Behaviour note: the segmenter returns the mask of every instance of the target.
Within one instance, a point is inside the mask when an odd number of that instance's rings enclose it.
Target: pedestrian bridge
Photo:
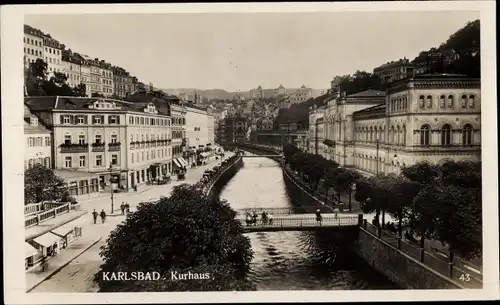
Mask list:
[[[245,155],[241,155],[241,157],[246,158],[261,158],[266,157],[270,158],[275,157],[282,157],[282,155],[274,154],[275,155],[268,154],[270,155],[258,155],[254,154],[250,155],[244,154]]]
[[[331,214],[322,214],[322,221],[318,222],[315,214],[307,214],[283,216],[274,218],[271,223],[264,222],[260,219],[258,219],[256,224],[247,224],[244,215],[235,218],[242,222],[244,233],[263,232],[297,231],[309,231],[332,230],[340,230],[357,228],[359,223],[358,215],[341,216],[331,213]]]

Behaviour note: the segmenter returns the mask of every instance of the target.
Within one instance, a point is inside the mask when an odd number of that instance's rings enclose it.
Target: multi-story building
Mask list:
[[[24,44],[24,61],[25,65],[29,65],[30,63],[34,63],[38,59],[44,60],[43,44],[44,42],[44,34],[43,32],[28,25],[24,25],[24,36],[23,40]]]
[[[220,132],[220,144],[229,143],[245,142],[247,138],[248,124],[247,120],[243,117],[235,115],[237,116],[233,116],[227,117],[221,121],[219,126]]]
[[[41,164],[48,168],[52,168],[52,136],[51,131],[42,124],[35,115],[30,112],[29,108],[25,106],[24,109],[24,132],[25,140],[24,163],[24,168],[27,169],[32,167],[36,164]]]
[[[314,105],[310,107],[309,118],[309,127],[308,152],[313,154],[322,155],[324,158],[327,155],[326,146],[324,142],[325,138],[325,124],[324,119],[326,107],[325,105],[318,107]]]
[[[311,88],[307,88],[304,84],[302,87],[292,93],[287,97],[287,101],[289,105],[294,104],[305,102],[313,97],[313,93]]]
[[[111,185],[121,189],[128,189],[167,174],[171,168],[172,157],[171,150],[171,120],[169,115],[160,110],[152,103],[131,103],[103,98],[69,97],[27,97],[24,104],[49,128],[53,130],[53,161],[56,173],[67,181],[72,195],[80,195],[109,190]]]
[[[133,93],[133,79],[127,71],[121,67],[113,66],[112,69],[113,79],[114,91],[114,95],[125,99],[128,95]]]
[[[327,157],[337,162],[342,166],[355,168],[365,174],[386,173],[398,173],[402,167],[409,166],[418,162],[426,162],[438,164],[451,160],[480,160],[481,153],[480,130],[480,80],[458,75],[442,74],[424,74],[400,80],[389,85],[387,93],[373,90],[369,90],[348,96],[337,96],[329,101],[326,111],[326,136],[325,145],[329,146]]]
[[[87,85],[92,95],[93,94],[103,95],[101,76],[101,71],[100,64],[98,59],[92,59],[87,56],[83,55],[85,59],[85,65],[88,66],[89,76],[88,74]]]
[[[50,36],[51,35],[46,34],[43,38],[44,46],[44,60],[47,64],[47,70],[49,78],[53,76],[55,72],[62,73],[63,69],[62,56],[62,51],[64,50],[64,46],[58,41]]]
[[[280,85],[277,89],[277,94],[280,95],[284,95],[286,94],[286,90],[285,88],[281,83]]]
[[[107,63],[103,60],[102,60],[98,63],[100,64],[101,72],[101,76],[102,94],[106,97],[112,96],[114,93],[114,81],[113,76],[112,65],[108,63]]]
[[[397,61],[388,62],[378,67],[374,68],[373,74],[378,75],[383,83],[389,83],[400,80],[407,77],[409,70],[413,70],[414,66],[410,63],[409,59],[404,58]]]
[[[191,164],[197,160],[210,158],[214,152],[210,149],[214,143],[214,120],[212,115],[208,114],[206,110],[191,104],[191,105],[186,106],[186,134],[188,151],[184,156],[188,163]]]
[[[69,50],[62,50],[62,73],[66,75],[67,79],[67,84],[71,87],[76,87],[82,83],[83,83],[82,74],[82,59],[78,56]]]
[[[189,164],[184,158],[184,154],[187,150],[186,119],[186,115],[187,111],[186,108],[178,98],[174,96],[168,96],[167,99],[170,103],[170,110],[172,125],[172,153],[174,172],[182,168],[186,168]]]

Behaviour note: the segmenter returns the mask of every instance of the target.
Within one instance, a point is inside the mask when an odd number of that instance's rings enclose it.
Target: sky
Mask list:
[[[468,22],[479,18],[479,13],[468,11],[400,12],[328,12],[306,13],[222,13],[200,14],[103,14],[69,15],[25,15],[25,23],[37,28],[50,35],[74,51],[121,66],[147,84],[151,82],[157,87],[165,89],[183,88],[239,90],[244,91],[261,86],[265,88],[276,88],[281,84],[287,88],[297,88],[303,85],[316,89],[326,89],[335,75],[353,74],[357,70],[373,71],[376,66],[405,57],[411,60],[421,51],[437,46]]]

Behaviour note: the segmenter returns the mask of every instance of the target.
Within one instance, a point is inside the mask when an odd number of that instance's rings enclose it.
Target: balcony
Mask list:
[[[117,143],[110,143],[108,144],[109,148],[108,150],[111,151],[120,151],[121,147],[121,143],[119,142],[115,142]]]
[[[105,150],[105,142],[100,142],[98,143],[92,143],[92,151],[95,152],[104,152]]]
[[[66,144],[66,143],[60,145],[61,151],[61,153],[78,153],[87,152],[88,150],[88,144],[72,144],[74,143]]]

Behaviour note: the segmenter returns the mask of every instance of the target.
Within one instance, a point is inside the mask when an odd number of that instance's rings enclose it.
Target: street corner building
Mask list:
[[[299,148],[335,161],[345,167],[351,167],[367,175],[379,173],[398,173],[402,167],[421,162],[427,162],[433,164],[441,164],[447,161],[471,160],[479,161],[481,157],[481,99],[480,79],[450,74],[420,74],[401,79],[390,84],[385,92],[371,89],[354,94],[347,95],[337,88],[333,88],[315,105],[310,107],[309,118],[309,133],[294,140]]]
[[[24,132],[30,134],[34,128],[32,124],[39,123],[46,127],[52,137],[50,142],[45,139],[40,143],[39,136],[32,140],[28,134],[28,147],[31,143],[46,144],[43,162],[55,169],[56,174],[65,179],[68,183],[70,194],[74,196],[86,195],[112,189],[130,190],[134,186],[139,185],[171,172],[173,154],[172,129],[181,123],[180,121],[173,122],[170,113],[169,105],[150,103],[135,103],[103,98],[51,96],[47,97],[25,97],[25,105],[29,112],[30,125]],[[39,160],[28,155],[27,166]]]

